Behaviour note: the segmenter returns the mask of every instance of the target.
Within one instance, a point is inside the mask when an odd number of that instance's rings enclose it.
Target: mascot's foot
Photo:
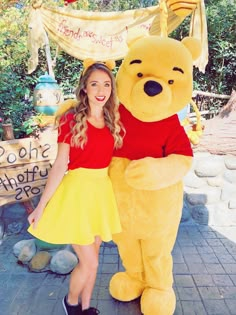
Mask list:
[[[170,290],[166,291],[162,291],[155,289],[150,288],[146,288],[143,293],[141,299],[141,310],[144,315],[173,315],[175,310],[176,303],[176,299],[175,294],[172,288]]]
[[[144,284],[140,281],[134,278],[131,278],[127,273],[123,272],[119,272],[114,275],[111,279],[109,288],[111,296],[116,299],[121,301],[126,302],[133,300],[141,296],[144,289]]]

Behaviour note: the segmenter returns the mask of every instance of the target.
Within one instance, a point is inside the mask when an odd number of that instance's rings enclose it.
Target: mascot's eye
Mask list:
[[[138,73],[137,76],[141,78],[143,75],[142,73]]]
[[[168,82],[171,86],[174,82],[174,80],[169,80]]]

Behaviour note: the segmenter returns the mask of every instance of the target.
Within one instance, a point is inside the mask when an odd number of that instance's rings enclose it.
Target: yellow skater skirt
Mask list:
[[[69,170],[65,175],[53,196],[48,203],[36,228],[34,230],[31,224],[27,231],[37,238],[49,243],[56,244],[71,244],[88,245],[94,243],[94,236],[100,236],[103,241],[108,241],[112,240],[112,234],[121,232],[121,226],[117,207],[110,179],[108,175],[108,168],[98,169],[93,169],[80,168],[73,170]]]

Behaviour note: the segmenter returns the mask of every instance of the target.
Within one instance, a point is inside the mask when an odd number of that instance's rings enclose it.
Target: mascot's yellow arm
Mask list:
[[[174,154],[172,154],[167,157],[158,159],[158,158],[147,157],[139,160],[131,161],[126,169],[125,173],[125,177],[128,184],[132,187],[136,189],[143,190],[156,190],[164,188],[173,185],[182,180],[189,170],[191,166],[192,162],[192,157]]]

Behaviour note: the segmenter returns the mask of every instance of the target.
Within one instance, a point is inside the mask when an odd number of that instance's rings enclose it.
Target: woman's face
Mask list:
[[[84,90],[87,94],[90,108],[96,108],[100,107],[101,108],[105,105],[109,98],[111,94],[112,84],[111,80],[108,74],[105,72],[101,70],[95,70],[94,73],[93,71],[87,81],[85,90]]]

